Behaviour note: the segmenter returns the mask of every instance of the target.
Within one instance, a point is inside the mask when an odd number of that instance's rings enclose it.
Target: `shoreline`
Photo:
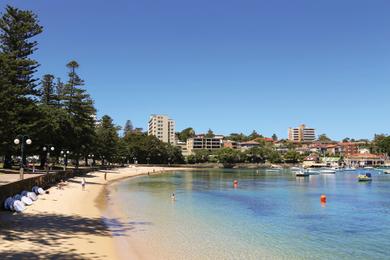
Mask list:
[[[4,211],[0,212],[0,228],[2,232],[0,236],[0,258],[30,258],[101,259],[119,259],[115,243],[115,236],[126,235],[126,231],[132,229],[131,224],[121,221],[119,217],[114,215],[110,219],[103,216],[108,197],[108,186],[123,180],[137,176],[146,175],[149,171],[153,174],[160,174],[165,172],[190,169],[188,168],[162,167],[149,167],[141,166],[137,167],[119,168],[111,170],[92,172],[85,176],[86,186],[84,192],[81,187],[82,177],[77,177],[67,180],[67,185],[62,189],[52,187],[48,189],[49,193],[43,195],[23,212],[18,214]],[[115,225],[116,229],[112,230],[106,226],[107,222]],[[107,172],[107,180],[104,180],[104,172]]]

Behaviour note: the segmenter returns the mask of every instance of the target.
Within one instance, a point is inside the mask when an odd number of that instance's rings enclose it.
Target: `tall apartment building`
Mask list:
[[[316,140],[315,129],[313,128],[305,128],[307,127],[303,124],[296,128],[289,128],[288,131],[288,138],[290,141],[297,142],[312,142]]]
[[[169,118],[168,116],[164,115],[151,115],[149,120],[148,131],[148,135],[153,135],[157,137],[160,140],[166,143],[175,144],[175,121]]]

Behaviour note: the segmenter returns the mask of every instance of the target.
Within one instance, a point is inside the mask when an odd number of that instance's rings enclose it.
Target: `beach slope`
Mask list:
[[[104,203],[105,198],[104,189],[106,184],[124,178],[150,173],[156,173],[169,170],[177,170],[173,168],[150,167],[131,167],[90,173],[85,178],[86,183],[84,191],[81,184],[83,177],[77,177],[68,180],[66,185],[61,189],[55,187],[49,188],[49,194],[41,195],[35,203],[20,214],[5,212],[0,212],[0,259],[118,259],[112,236],[112,230],[106,229],[105,220],[115,224],[115,235],[126,235],[126,231],[131,230],[131,224],[123,222],[117,218],[103,219],[99,204]]]

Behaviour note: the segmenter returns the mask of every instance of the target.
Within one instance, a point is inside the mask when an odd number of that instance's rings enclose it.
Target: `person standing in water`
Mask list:
[[[84,177],[81,182],[83,192],[85,189],[86,182]]]

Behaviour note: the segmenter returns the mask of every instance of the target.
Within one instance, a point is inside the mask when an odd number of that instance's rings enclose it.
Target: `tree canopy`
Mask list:
[[[193,128],[189,127],[187,128],[186,128],[180,132],[178,134],[178,139],[183,142],[184,142],[188,141],[186,140],[195,136],[195,132]]]
[[[5,155],[4,167],[10,167],[11,155],[14,149],[12,141],[18,134],[25,133],[30,133],[32,137],[37,135],[36,130],[36,125],[39,115],[36,104],[39,93],[37,89],[37,83],[38,79],[33,76],[37,68],[40,64],[30,56],[37,50],[37,42],[33,38],[42,32],[42,27],[39,25],[37,16],[30,11],[24,11],[7,5],[4,13],[0,18],[0,85],[0,108],[1,112],[0,131],[1,152]]]
[[[328,142],[331,142],[332,141],[329,137],[328,138],[326,134],[321,134],[320,136],[319,134],[318,141],[321,142],[326,142],[324,143]]]
[[[376,134],[374,137],[374,139],[371,146],[372,151],[378,153],[382,153],[386,154],[390,156],[390,136],[382,134]]]

